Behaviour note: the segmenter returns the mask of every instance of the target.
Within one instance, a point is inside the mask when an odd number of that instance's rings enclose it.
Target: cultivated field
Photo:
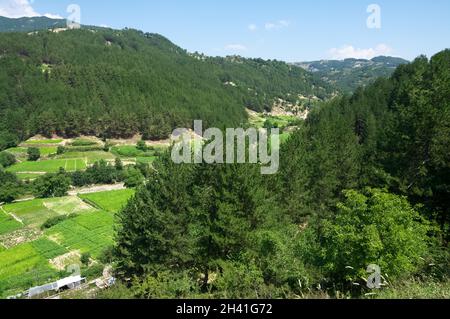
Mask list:
[[[79,170],[83,170],[87,168],[86,161],[82,159],[56,159],[52,160],[46,160],[34,162],[24,162],[18,163],[8,168],[7,171],[15,173],[31,173],[35,172],[50,173],[54,173],[58,172],[60,168],[64,168],[66,171],[71,172]]]
[[[57,159],[82,159],[90,165],[101,160],[112,161],[116,158],[115,157],[114,155],[108,152],[100,151],[75,152],[70,151],[58,156],[57,155]]]
[[[123,190],[120,190],[88,194],[80,195],[80,197],[88,203],[92,203],[92,205],[99,208],[109,212],[115,212],[119,211],[128,200],[134,195],[135,191],[131,189],[127,189]]]
[[[80,264],[80,258],[82,253],[89,253],[93,260],[98,260],[104,251],[113,244],[114,213],[124,206],[130,197],[134,195],[134,190],[127,189],[123,190],[80,195],[82,199],[76,196],[48,199],[37,199],[5,205],[0,208],[0,298],[5,298],[22,292],[31,287],[44,284],[67,276],[67,266],[74,264]],[[42,224],[51,218],[71,215],[47,229],[41,229]],[[97,261],[91,265],[82,267],[82,273],[86,274],[99,265]]]
[[[93,208],[85,203],[77,197],[73,196],[74,197],[69,197],[46,199],[37,199],[16,203],[6,205],[2,207],[3,211],[14,216],[19,220],[21,220],[24,226],[39,227],[47,220],[50,218],[62,215],[83,213],[84,212],[93,210]]]
[[[47,156],[52,155],[57,153],[57,147],[55,146],[45,146],[41,147],[38,147],[42,156]],[[6,151],[20,157],[26,157],[27,155],[27,149],[29,148],[23,147],[18,147],[14,148],[11,148]],[[32,147],[36,147],[38,146],[34,146]]]
[[[135,193],[133,189],[125,189],[78,195],[47,199],[33,199],[0,206],[0,299],[23,292],[31,287],[44,284],[67,276],[67,267],[74,264],[80,264],[82,254],[89,254],[92,262],[82,266],[82,275],[89,276],[95,269],[104,267],[99,261],[104,251],[113,245],[114,214],[122,208]],[[7,151],[16,156],[17,162],[6,170],[15,173],[20,180],[32,180],[47,173],[56,173],[62,168],[69,172],[84,170],[96,162],[103,160],[113,164],[116,158],[121,158],[124,164],[143,163],[152,163],[158,156],[159,148],[145,152],[138,150],[135,146],[122,144],[105,152],[100,142],[84,138],[74,140],[52,139],[33,139]],[[36,162],[28,161],[27,147],[38,147],[42,158]],[[57,148],[60,144],[65,146],[65,153],[57,155]]]
[[[34,146],[45,145],[60,144],[65,140],[61,139],[46,139],[42,140],[38,139],[31,139],[22,144],[25,145],[32,145]]]
[[[21,228],[22,224],[9,215],[2,209],[0,209],[0,236],[4,234],[9,233],[16,230]]]
[[[67,252],[64,248],[56,243],[45,238],[42,238],[33,242],[20,245],[10,249],[0,252],[0,298],[4,298],[10,295],[19,293],[28,288],[37,285],[51,281],[60,277],[60,272],[56,269],[52,268],[48,260],[64,254]]]
[[[70,251],[79,251],[82,253],[90,253],[93,258],[98,258],[105,248],[113,244],[113,224],[114,218],[113,213],[100,211],[97,211],[69,219],[53,227],[44,233],[44,234]]]

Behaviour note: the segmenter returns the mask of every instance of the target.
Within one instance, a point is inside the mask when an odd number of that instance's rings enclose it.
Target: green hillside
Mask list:
[[[281,98],[293,100],[300,95],[312,95],[322,98],[328,97],[332,89],[300,68],[276,61],[252,60],[237,57],[223,58],[202,58],[195,54],[190,54],[160,35],[131,30],[116,30],[96,28],[60,32],[42,31],[35,33],[0,33],[0,95],[0,148],[10,147],[1,141],[21,140],[38,133],[48,136],[55,134],[69,137],[84,134],[106,137],[128,137],[141,132],[146,139],[166,138],[175,127],[191,127],[194,119],[202,119],[205,126],[226,127],[238,126],[247,121],[246,107],[259,111],[270,110],[275,99]]]

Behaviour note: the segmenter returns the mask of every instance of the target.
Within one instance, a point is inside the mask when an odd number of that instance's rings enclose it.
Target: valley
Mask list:
[[[128,28],[117,29],[84,25],[74,30],[61,26],[64,20],[39,17],[13,19],[0,17],[0,299],[52,298],[127,299],[304,299],[449,298],[450,180],[450,49],[444,49],[429,58],[421,55],[412,61],[382,55],[369,59],[324,60],[294,63],[237,55],[210,56],[199,52],[189,52],[162,35]],[[203,129],[216,128],[217,135],[230,128],[279,130],[282,144],[258,141],[277,168],[271,174],[262,174],[263,159],[245,161],[252,155],[242,151],[244,160],[176,162],[172,157],[174,129],[184,128],[194,137],[194,121],[202,120]],[[284,31],[290,24],[285,20],[248,29],[250,33]],[[215,146],[213,155],[224,158],[225,144],[204,139],[201,143],[205,148]],[[228,45],[243,54],[252,50],[242,45]]]
[[[77,138],[66,138],[55,136],[48,138],[38,135],[2,152],[12,155],[16,161],[4,170],[16,176],[21,186],[20,195],[11,203],[0,203],[0,298],[12,297],[23,298],[29,288],[45,284],[69,276],[71,265],[82,265],[80,274],[92,283],[82,288],[87,294],[98,289],[91,281],[102,276],[102,272],[110,266],[109,254],[113,246],[115,216],[135,193],[134,187],[128,188],[122,182],[114,181],[110,184],[101,184],[70,186],[63,197],[36,198],[32,190],[34,181],[47,175],[68,174],[83,172],[102,161],[105,165],[116,166],[119,159],[124,168],[139,165],[148,167],[170,147],[171,140],[151,141],[142,141],[142,137],[138,135],[128,139],[113,139],[103,140],[93,136],[81,136]],[[295,128],[303,122],[302,117],[280,109],[273,113],[259,113],[249,110],[249,126],[257,128],[281,128],[281,139],[284,143]],[[40,156],[38,160],[29,160],[29,148],[37,149]],[[84,264],[80,261],[83,256],[89,256],[89,262]]]

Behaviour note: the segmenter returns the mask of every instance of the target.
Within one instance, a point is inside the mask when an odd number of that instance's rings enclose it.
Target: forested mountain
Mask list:
[[[110,137],[125,137],[141,132],[146,139],[167,137],[174,127],[191,127],[194,119],[203,119],[205,126],[232,127],[243,125],[247,120],[246,107],[259,111],[270,110],[276,98],[295,99],[300,95],[326,97],[330,95],[332,89],[302,69],[282,62],[246,59],[238,57],[220,58],[209,58],[195,54],[190,54],[178,47],[162,36],[128,29],[122,31],[98,28],[59,32],[43,31],[35,33],[0,33],[0,131],[4,137],[0,139],[8,142],[20,140],[35,134],[71,136],[82,134]]]
[[[303,68],[308,71],[313,73],[319,78],[340,90],[341,92],[350,93],[354,92],[358,87],[365,86],[372,83],[379,77],[389,77],[399,65],[409,63],[408,61],[400,58],[393,57],[379,56],[370,60],[362,59],[328,60],[324,60],[308,62],[293,63]]]
[[[30,18],[26,17],[14,19],[0,16],[0,32],[28,32],[40,30],[60,28],[63,28],[67,26],[66,20],[60,19],[52,19],[44,16],[40,17],[34,17]]]
[[[191,298],[201,296],[228,298],[297,298],[317,289],[338,297],[365,294],[368,264],[376,264],[382,268],[384,285],[394,285],[404,280],[445,280],[449,273],[450,140],[450,49],[431,58],[419,57],[411,64],[400,66],[389,79],[380,79],[366,88],[359,89],[350,97],[339,97],[313,110],[305,123],[282,147],[280,172],[273,176],[260,176],[259,165],[247,164],[226,165],[220,164],[175,165],[167,154],[155,164],[157,169],[120,214],[114,254],[119,278],[134,278],[131,289],[118,289],[117,293],[144,298]]]

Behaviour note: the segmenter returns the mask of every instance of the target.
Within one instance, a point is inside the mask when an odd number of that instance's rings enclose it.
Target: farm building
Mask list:
[[[34,287],[29,289],[28,294],[27,293],[28,298],[35,298],[47,293],[52,292],[57,292],[63,290],[68,290],[78,288],[81,284],[85,283],[86,279],[79,276],[73,276],[62,279],[52,283],[41,286]]]

